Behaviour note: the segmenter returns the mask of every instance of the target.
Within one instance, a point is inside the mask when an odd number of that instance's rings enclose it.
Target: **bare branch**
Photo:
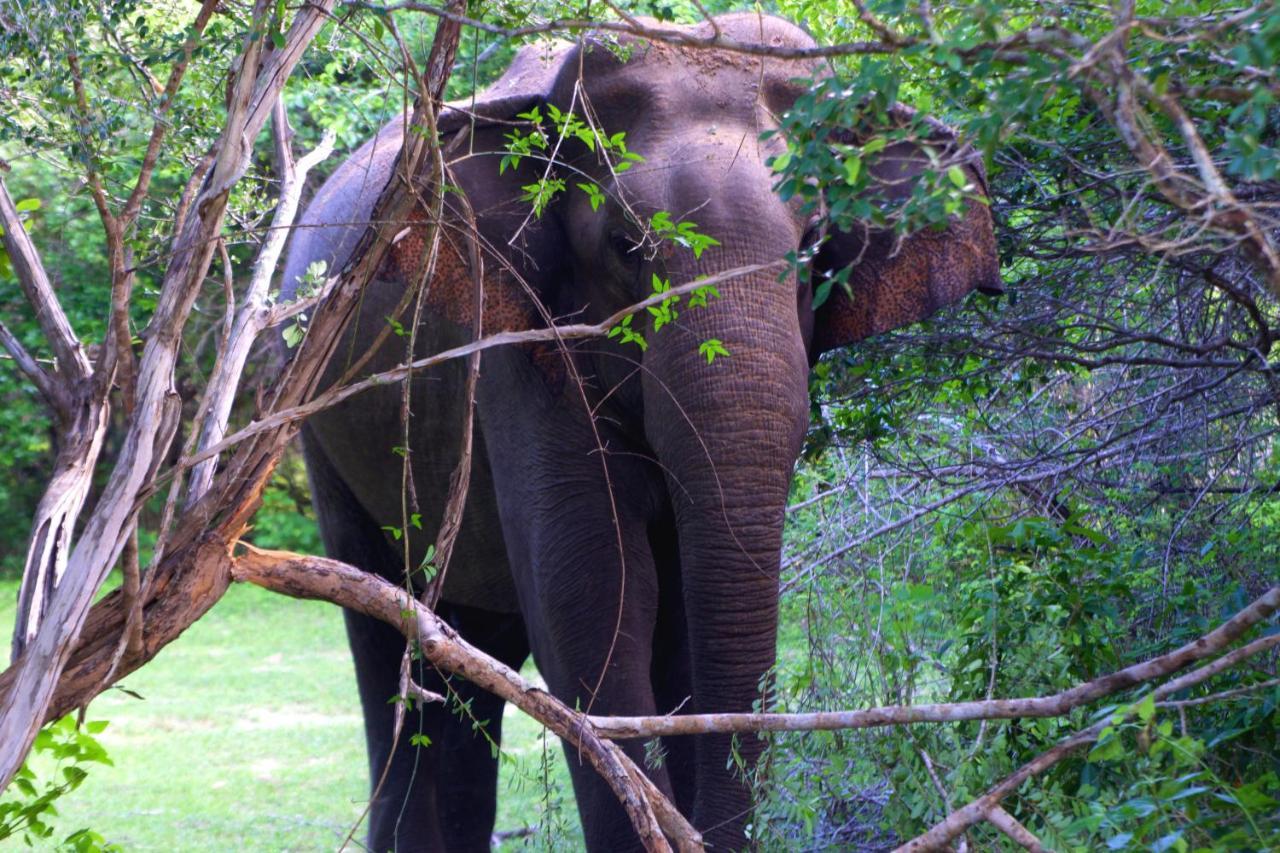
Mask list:
[[[326,133],[317,147],[295,163],[288,144],[292,134],[289,129],[282,99],[278,97],[273,112],[272,131],[276,154],[276,166],[280,181],[280,193],[270,229],[255,261],[249,284],[232,326],[227,345],[220,353],[208,382],[203,412],[197,420],[197,453],[205,451],[217,444],[223,437],[242,373],[258,335],[276,319],[266,301],[271,281],[297,213],[303,187],[310,170],[332,153],[335,137],[332,132]],[[194,466],[188,488],[186,505],[191,507],[209,490],[217,465],[217,455],[210,455]]]
[[[502,332],[407,363],[351,384],[332,389],[316,396],[307,402],[273,411],[261,420],[247,426],[205,450],[181,461],[178,467],[187,467],[252,437],[304,419],[317,412],[335,405],[368,389],[401,381],[411,373],[480,351],[500,346],[605,336],[622,318],[676,295],[680,295],[744,275],[782,266],[784,261],[740,267],[680,285],[645,299],[619,311],[597,324],[575,324],[520,331]],[[324,338],[314,334],[314,325],[307,339]]]
[[[1043,772],[1079,749],[1094,742],[1106,727],[1116,723],[1115,715],[1111,715],[1059,743],[1023,766],[979,798],[951,814],[944,820],[925,833],[897,848],[896,853],[942,849],[947,842],[981,820],[989,819],[1003,798],[1016,791],[1023,782]],[[1224,657],[1156,688],[1151,694],[1157,703],[1180,690],[1199,684],[1248,656],[1280,644],[1280,634],[1256,640]],[[1280,602],[1280,587],[1274,587],[1219,628],[1192,644],[1210,642],[1210,638],[1242,619],[1252,618],[1267,599],[1273,599],[1272,613]],[[1118,712],[1122,720],[1132,716],[1132,709]]]
[[[986,820],[1025,849],[1034,853],[1049,853],[1037,837],[1000,806],[992,806],[985,815]]]
[[[1060,716],[1077,707],[1168,674],[1218,652],[1280,608],[1280,586],[1272,588],[1212,632],[1173,651],[1053,695],[1044,697],[905,706],[891,706],[855,711],[840,711],[797,714],[712,714],[653,717],[591,717],[591,722],[602,737],[623,738],[715,733],[849,729],[928,722],[951,722],[967,720]],[[1272,645],[1280,645],[1280,635],[1266,638],[1227,655],[1213,664],[1218,672]]]
[[[586,757],[618,796],[647,850],[662,851],[671,849],[662,833],[673,835],[682,850],[702,849],[699,835],[670,807],[654,811],[653,798],[661,798],[654,788],[639,784],[639,771],[619,748],[599,738],[586,717],[523,679],[519,674],[471,646],[407,591],[382,579],[334,560],[253,549],[233,562],[232,577],[296,597],[330,601],[393,625],[420,648],[425,658],[445,671],[456,673],[513,704],[577,748]]]
[[[34,357],[30,355],[20,342],[4,324],[0,322],[0,344],[10,355],[17,366],[33,383],[54,412],[60,417],[70,409],[71,403],[66,389],[56,378],[45,371]]]
[[[23,225],[19,214],[2,177],[0,177],[0,229],[4,230],[0,237],[7,252],[15,275],[57,360],[59,372],[65,376],[68,383],[75,383],[87,379],[91,371],[89,360],[61,307],[38,253]]]

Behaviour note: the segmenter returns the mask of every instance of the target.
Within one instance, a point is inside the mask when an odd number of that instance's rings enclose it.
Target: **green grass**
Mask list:
[[[213,610],[148,665],[121,683],[143,699],[112,689],[93,702],[87,718],[111,722],[99,739],[114,762],[114,767],[89,766],[90,776],[78,790],[59,801],[56,839],[87,826],[128,850],[335,850],[364,810],[367,784],[360,712],[341,615],[332,605],[294,600],[237,584]],[[509,706],[504,720],[505,744],[497,830],[513,830],[538,824],[548,792],[541,781],[544,750],[537,725]],[[559,743],[552,741],[548,749],[552,802],[559,801],[559,830],[551,845],[576,847],[577,816]],[[0,582],[0,635],[7,641],[12,627],[16,582]]]

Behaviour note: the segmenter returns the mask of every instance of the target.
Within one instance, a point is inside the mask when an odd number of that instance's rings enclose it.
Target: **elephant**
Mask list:
[[[385,342],[360,369],[362,376],[403,362],[407,337],[384,333],[408,286],[431,272],[414,343],[420,356],[500,331],[544,328],[561,321],[599,323],[661,288],[738,268],[754,269],[679,303],[660,330],[640,311],[628,333],[552,344],[518,343],[484,351],[475,388],[475,430],[468,498],[436,612],[474,646],[517,669],[531,653],[550,690],[568,705],[601,715],[748,711],[762,699],[775,658],[783,520],[793,469],[809,419],[808,371],[821,353],[924,318],[973,291],[1000,292],[999,268],[989,207],[972,199],[949,225],[900,238],[885,230],[835,228],[776,193],[773,165],[786,143],[770,131],[823,65],[596,34],[566,45],[524,47],[501,80],[469,100],[445,105],[436,128],[448,165],[438,255],[427,271],[428,212],[416,211],[386,255],[320,387],[337,381],[380,335]],[[324,547],[329,555],[399,583],[428,556],[429,533],[443,513],[462,445],[467,365],[457,359],[412,375],[406,431],[401,385],[380,385],[310,418],[302,429],[303,450]],[[409,726],[430,740],[391,737],[405,640],[394,628],[349,611],[345,616],[363,710],[373,794],[368,845],[376,850],[487,850],[494,822],[502,701],[419,665],[413,677],[427,690],[451,694],[453,708],[430,704],[409,715]],[[756,737],[704,735],[664,739],[665,759],[645,772],[716,849],[743,848],[753,800],[743,776],[763,748]],[[404,124],[394,120],[356,152],[321,186],[297,225],[283,274],[286,300],[316,260],[341,269],[364,229],[401,146]],[[639,841],[610,790],[571,748],[566,753],[589,850],[633,849]],[[684,30],[785,49],[814,46],[806,32],[782,19],[741,12]],[[890,143],[871,167],[903,198],[926,159],[917,142]],[[533,119],[589,117],[593,145],[578,135],[511,157]],[[986,193],[981,165],[939,124],[932,140],[959,162],[978,193]],[[815,308],[814,285],[819,276],[850,268],[848,282]],[[621,746],[643,768],[647,744],[637,739]],[[564,190],[538,199],[540,179],[563,181]],[[409,499],[424,530],[402,522]],[[798,252],[811,259],[804,265],[777,263]],[[472,282],[483,284],[480,318]],[[401,482],[405,453],[412,483]]]

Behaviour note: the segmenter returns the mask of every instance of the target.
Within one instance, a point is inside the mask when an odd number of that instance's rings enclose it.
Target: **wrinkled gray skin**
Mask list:
[[[561,353],[506,346],[484,354],[478,392],[478,434],[468,507],[439,611],[472,643],[517,668],[530,652],[557,697],[599,715],[749,711],[774,660],[782,525],[791,474],[808,420],[807,372],[819,352],[923,317],[974,288],[999,289],[998,272],[986,209],[976,204],[955,228],[910,239],[894,254],[888,237],[832,233],[815,263],[834,270],[860,256],[853,303],[839,293],[815,313],[808,276],[779,279],[777,269],[724,284],[707,308],[681,310],[676,324],[647,334],[649,349],[596,339],[570,348],[599,435]],[[626,63],[604,49],[526,49],[505,78],[466,108],[447,110],[440,121],[444,143],[471,132],[450,151],[452,178],[474,209],[483,240],[489,305],[516,293],[512,272],[523,276],[554,316],[595,322],[649,294],[652,273],[679,284],[704,273],[780,259],[820,231],[774,194],[767,158],[781,152],[777,140],[758,141],[799,93],[791,79],[813,73],[813,66],[635,44]],[[380,528],[402,524],[400,388],[380,387],[311,419],[304,430],[305,453],[325,546],[331,556],[402,582],[404,547]],[[432,705],[406,724],[431,736],[430,748],[411,748],[403,735],[371,814],[370,845],[374,850],[487,850],[495,808],[497,763],[469,720]],[[531,159],[500,176],[497,163],[514,116],[545,102],[569,111],[580,72],[584,93],[605,133],[619,133],[647,161],[617,177],[578,141],[563,144],[555,170],[570,187],[536,220],[519,197],[547,166]],[[351,157],[314,199],[294,240],[284,276],[288,288],[316,258],[340,269],[363,225],[384,186],[401,141],[398,122]],[[716,849],[739,849],[750,810],[749,792],[729,769],[729,737],[668,738],[665,764],[647,771]],[[411,460],[416,496],[428,537],[439,524],[460,440],[463,364],[457,361],[416,378],[412,390]],[[365,715],[371,775],[376,782],[387,760],[403,640],[392,628],[348,612],[347,623]],[[624,850],[638,842],[609,788],[569,749],[568,757],[588,845],[594,851]],[[356,328],[328,372],[329,383],[373,340],[404,291],[406,272],[388,264],[367,290]],[[647,243],[620,198],[641,218],[663,209],[721,241],[697,262],[689,251]],[[786,22],[747,14],[719,19],[731,38],[805,47],[812,40]],[[438,304],[451,285],[441,276],[420,332],[420,354],[465,341],[473,334]],[[455,678],[450,684],[497,741],[502,703]],[[912,174],[912,151],[899,144],[875,167],[886,179]],[[585,173],[611,197],[597,213],[574,186]],[[405,338],[392,337],[368,368],[389,368],[404,357]],[[709,365],[697,350],[712,337],[732,354]],[[444,244],[467,257],[462,227],[451,227]],[[407,564],[417,566],[428,538],[415,535]],[[417,672],[422,687],[445,692],[437,674]],[[739,753],[751,764],[759,741],[745,737]],[[624,747],[643,766],[644,744],[636,740]],[[486,314],[486,330],[514,323]],[[451,223],[459,223],[458,199],[450,197]]]

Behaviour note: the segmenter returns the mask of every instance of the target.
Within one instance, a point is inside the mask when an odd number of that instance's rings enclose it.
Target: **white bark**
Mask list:
[[[50,599],[46,617],[32,643],[14,665],[16,680],[0,713],[0,787],[7,785],[27,754],[86,618],[94,596],[120,554],[142,499],[150,488],[174,434],[181,407],[173,383],[182,330],[211,261],[216,239],[221,231],[230,190],[249,167],[252,144],[293,67],[326,18],[336,0],[318,0],[301,8],[282,48],[263,55],[269,41],[259,36],[247,39],[229,102],[226,129],[216,144],[217,159],[174,243],[173,259],[165,277],[139,368],[136,405],[116,466],[66,565],[64,580]],[[257,0],[252,20],[262,25],[275,5],[267,0]]]
[[[241,377],[253,345],[260,333],[273,322],[273,310],[266,304],[269,287],[295,218],[307,173],[332,152],[335,138],[332,132],[327,132],[318,147],[295,163],[289,148],[289,136],[283,102],[278,97],[273,115],[273,131],[277,148],[276,161],[281,183],[280,194],[269,232],[255,261],[249,284],[235,318],[226,349],[220,354],[209,381],[203,416],[198,424],[199,436],[196,452],[200,453],[217,444],[224,436]],[[193,468],[188,487],[186,506],[193,506],[208,490],[216,470],[218,458],[216,454],[207,456]]]

